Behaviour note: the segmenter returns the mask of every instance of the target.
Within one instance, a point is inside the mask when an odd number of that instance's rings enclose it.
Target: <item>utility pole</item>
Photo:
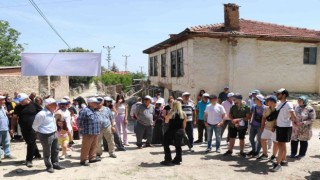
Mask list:
[[[143,66],[139,66],[141,70],[141,74],[143,74]]]
[[[125,57],[125,71],[127,71],[127,60],[129,56],[130,58],[130,55],[123,55],[121,56]]]
[[[106,59],[108,63],[108,70],[110,70],[111,66],[110,68],[111,56],[111,50],[115,48],[115,46],[103,46],[104,49],[107,49],[107,53],[108,51],[107,55],[107,59]]]

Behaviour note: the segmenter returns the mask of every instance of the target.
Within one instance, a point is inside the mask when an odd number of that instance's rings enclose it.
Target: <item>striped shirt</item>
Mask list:
[[[194,104],[190,101],[186,103],[182,102],[182,110],[186,113],[187,119],[188,122],[193,121],[193,114],[195,110],[195,108]]]

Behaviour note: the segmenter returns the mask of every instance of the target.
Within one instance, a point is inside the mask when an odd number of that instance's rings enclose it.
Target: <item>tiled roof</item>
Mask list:
[[[316,38],[320,38],[320,31],[303,28],[292,27],[263,22],[248,20],[240,19],[240,31],[236,33],[238,34],[245,35],[264,35],[274,37],[297,37]],[[221,24],[217,24],[200,26],[196,26],[188,28],[191,32],[217,33],[222,32],[220,33],[227,32],[224,28],[224,24],[222,22]]]

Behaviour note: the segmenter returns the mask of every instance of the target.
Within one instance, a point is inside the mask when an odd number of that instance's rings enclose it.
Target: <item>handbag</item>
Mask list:
[[[276,110],[270,113],[266,118],[266,120],[270,122],[271,121],[276,120],[278,116],[280,111],[284,106],[287,102],[287,100],[280,108],[279,110]]]

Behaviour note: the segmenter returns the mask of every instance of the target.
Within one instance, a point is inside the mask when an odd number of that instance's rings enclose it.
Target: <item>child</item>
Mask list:
[[[60,159],[63,159],[67,157],[67,152],[69,141],[70,138],[72,141],[72,137],[70,131],[68,129],[66,122],[63,118],[62,114],[55,114],[55,116],[57,124],[57,133],[59,145],[61,146],[62,150],[62,156],[61,154]]]
[[[73,140],[80,140],[80,136],[79,129],[77,123],[77,115],[75,114],[75,110],[71,108],[69,108],[69,110],[71,114],[71,122],[73,130]],[[72,142],[71,140],[72,144],[74,144],[73,141]]]

